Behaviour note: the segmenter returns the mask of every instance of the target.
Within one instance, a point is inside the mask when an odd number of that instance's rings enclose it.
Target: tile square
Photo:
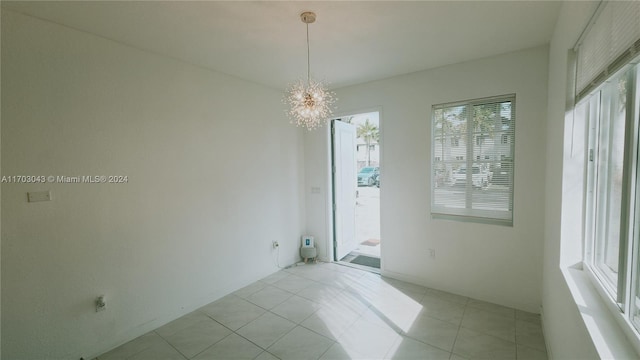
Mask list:
[[[310,271],[302,274],[301,276],[317,282],[330,282],[335,279],[339,278],[341,273],[325,268],[318,267],[315,271]]]
[[[450,353],[424,343],[405,337],[401,337],[389,351],[384,359],[421,360],[427,359],[432,360],[448,360],[451,354]]]
[[[290,332],[280,339],[268,349],[269,352],[282,360],[300,360],[311,359],[315,360],[320,358],[334,342],[327,338],[313,332],[298,325]]]
[[[230,334],[230,335],[198,355],[192,359],[199,360],[221,360],[244,359],[253,359],[263,352],[259,347],[247,340],[236,334]]]
[[[285,318],[297,324],[301,322],[317,311],[321,306],[307,299],[297,296],[293,296],[271,310],[272,312]]]
[[[433,296],[447,301],[454,302],[462,305],[466,305],[469,300],[469,298],[464,296],[451,293],[439,290],[428,288],[426,294],[427,295]]]
[[[453,348],[453,353],[465,358],[480,359],[496,359],[512,360],[516,358],[516,343],[508,341],[489,335],[474,331],[469,329],[461,328],[459,332]]]
[[[366,359],[366,357],[353,351],[347,351],[341,344],[336,342],[320,357],[320,360],[345,360],[362,359]]]
[[[159,343],[127,359],[129,360],[186,360],[186,358],[166,342],[162,342],[164,343]]]
[[[281,337],[287,333],[296,326],[296,324],[272,313],[268,312],[258,318],[238,330],[237,333],[257,345],[264,349],[268,348],[272,344]]]
[[[490,312],[470,307],[466,308],[462,321],[462,327],[495,336],[508,341],[515,342],[515,335],[516,331],[515,327],[516,323],[515,318],[510,318],[494,312]]]
[[[420,312],[419,308],[414,308],[403,306],[395,306],[392,304],[379,304],[371,307],[364,312],[361,317],[363,320],[379,326],[390,327],[399,334],[405,331],[407,331],[419,316]]]
[[[346,289],[353,285],[357,281],[350,275],[345,273],[335,272],[332,276],[331,276],[319,281],[320,283],[331,286],[341,289]]]
[[[537,324],[532,322],[524,321],[516,321],[516,343],[525,345],[529,347],[534,348],[540,351],[546,352],[546,346],[541,324]]]
[[[516,320],[530,322],[536,324],[541,324],[541,315],[539,314],[532,313],[519,310],[516,310]]]
[[[268,284],[264,283],[260,281],[256,281],[256,282],[250,284],[234,292],[233,294],[242,298],[246,298],[251,295],[258,291],[259,291],[266,287]]]
[[[410,292],[421,294],[426,294],[428,289],[423,286],[391,278],[383,277],[383,281],[387,283],[395,288]]]
[[[291,297],[293,294],[270,285],[250,295],[245,299],[252,303],[266,309],[271,309]]]
[[[448,301],[438,297],[430,295],[425,295],[422,299],[421,303],[423,307],[420,314],[428,316],[457,325],[461,323],[465,310],[465,306],[455,302]]]
[[[318,302],[323,308],[327,308],[347,317],[353,314],[360,315],[366,311],[369,307],[369,303],[366,299],[348,292],[342,291],[329,298],[323,298]]]
[[[235,295],[229,295],[203,307],[200,310],[204,312],[223,325],[234,331],[254,320],[266,312],[263,308],[257,306]]]
[[[459,327],[448,322],[425,316],[419,316],[411,326],[409,330],[405,332],[406,336],[411,338],[450,352],[451,352],[458,333]]]
[[[186,357],[191,358],[222,339],[229,335],[231,331],[217,322],[209,318],[209,321],[200,321],[165,338],[166,341]]]
[[[401,337],[395,330],[388,326],[382,326],[374,324],[361,318],[341,334],[338,339],[338,343],[349,353],[359,354],[366,359],[382,359],[388,352],[391,348]]]
[[[482,310],[496,314],[506,317],[510,319],[515,319],[515,309],[492,303],[484,301],[473,299],[469,299],[468,303],[468,307],[473,307],[473,308]]]
[[[297,293],[307,287],[317,282],[295,275],[290,274],[289,276],[278,281],[272,284],[275,286],[283,290],[293,293]]]
[[[468,360],[468,359],[463,357],[456,354],[453,354],[453,352],[450,358],[450,360]]]
[[[279,360],[278,358],[266,351],[263,351],[259,356],[254,359],[255,360]]]
[[[317,282],[306,287],[297,293],[297,295],[303,297],[320,304],[324,302],[329,301],[343,291],[339,289],[325,284],[317,283]]]
[[[517,360],[548,360],[547,352],[537,350],[522,344],[517,344]]]
[[[267,284],[271,284],[271,285],[278,281],[290,276],[290,274],[286,272],[281,270],[281,271],[276,272],[260,280],[262,282]]]
[[[345,316],[332,311],[327,308],[322,308],[299,324],[302,326],[326,337],[330,339],[335,340],[351,325],[358,319],[359,315],[357,314],[353,314]]]
[[[196,310],[166,324],[160,327],[155,330],[156,333],[164,338],[173,334],[190,326],[194,325],[199,322],[212,320],[206,314],[198,310]]]
[[[104,354],[99,356],[99,360],[118,360],[125,359],[159,344],[165,343],[164,339],[154,332],[152,331],[126,343]]]

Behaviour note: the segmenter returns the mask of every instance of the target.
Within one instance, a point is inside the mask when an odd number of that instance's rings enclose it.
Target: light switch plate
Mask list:
[[[27,193],[28,197],[28,202],[50,201],[51,201],[51,192],[49,191],[39,191],[37,192],[29,192]]]

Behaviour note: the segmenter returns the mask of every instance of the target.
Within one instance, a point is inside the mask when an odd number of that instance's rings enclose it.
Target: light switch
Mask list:
[[[311,193],[314,194],[320,194],[321,190],[320,187],[311,187]]]
[[[51,195],[50,191],[39,191],[37,192],[28,192],[28,202],[51,201]]]

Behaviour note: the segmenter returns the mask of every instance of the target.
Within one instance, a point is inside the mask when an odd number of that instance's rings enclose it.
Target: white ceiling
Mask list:
[[[152,2],[10,2],[2,1],[2,7],[45,19],[136,47],[182,60],[200,66],[283,90],[289,83],[306,76],[306,58],[305,27],[298,15],[304,10],[314,10],[318,20],[310,26],[312,76],[325,81],[335,88],[518,50],[548,43],[554,28],[560,5],[559,1],[440,1],[388,2],[372,1],[280,2],[262,1],[257,2],[223,1],[190,2],[184,1]]]

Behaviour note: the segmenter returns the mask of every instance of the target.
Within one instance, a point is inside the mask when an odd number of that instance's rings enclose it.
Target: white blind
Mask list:
[[[497,97],[433,106],[432,123],[432,215],[451,215],[474,219],[496,220],[502,223],[512,224],[515,129],[515,95]]]
[[[600,13],[587,31],[578,47],[577,72],[576,86],[579,99],[589,93],[616,71],[640,53],[640,1],[613,1],[604,3]]]

